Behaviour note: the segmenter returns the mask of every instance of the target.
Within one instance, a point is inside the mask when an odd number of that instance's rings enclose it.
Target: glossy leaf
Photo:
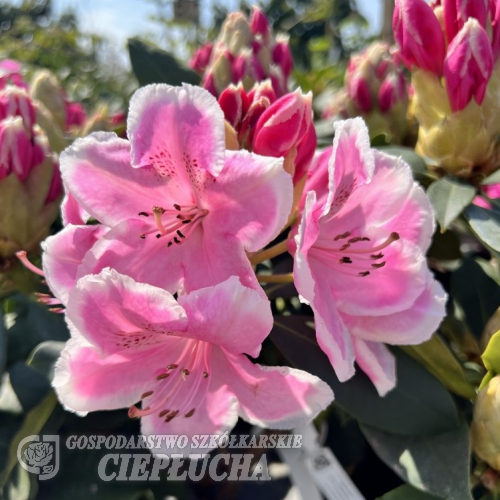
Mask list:
[[[394,351],[397,361],[397,369],[398,383],[396,388],[383,398],[379,397],[372,383],[362,371],[358,370],[355,376],[347,382],[340,383],[328,359],[317,344],[314,332],[307,324],[312,318],[304,316],[276,317],[275,326],[271,334],[271,339],[292,365],[316,375],[330,385],[335,395],[335,403],[360,422],[388,431],[408,436],[436,434],[457,426],[458,419],[456,407],[448,391],[418,363],[398,349]]]
[[[482,356],[483,361],[487,369],[495,374],[495,375],[500,374],[500,331],[497,331],[491,338]]]
[[[442,231],[446,230],[450,225],[472,201],[476,194],[476,189],[470,185],[453,178],[445,177],[431,184],[427,191],[427,194],[434,208],[436,217],[441,227]]]
[[[500,288],[497,283],[486,274],[480,264],[472,259],[465,259],[461,267],[452,273],[451,280],[451,295],[464,311],[465,315],[465,321],[478,340],[481,336],[485,326],[500,304]]]
[[[361,426],[363,433],[378,456],[405,481],[419,489],[446,499],[461,500],[472,500],[469,482],[469,464],[470,460],[469,427],[464,421],[460,426],[441,434],[430,437],[403,437],[365,425]]]
[[[488,246],[497,251],[500,251],[500,215],[497,211],[485,209],[471,204],[466,210],[465,215],[471,227],[478,237]]]
[[[141,86],[156,83],[164,83],[172,85],[180,85],[183,83],[189,83],[195,85],[200,84],[200,78],[198,74],[180,62],[173,56],[167,52],[149,43],[140,40],[136,38],[132,38],[128,40],[128,48],[133,71],[138,81]]]
[[[419,345],[413,346],[402,346],[403,351],[411,356],[422,364],[439,380],[451,391],[458,395],[468,399],[474,399],[476,395],[475,389],[468,381],[463,367],[454,354],[439,335],[435,334],[430,340]]]

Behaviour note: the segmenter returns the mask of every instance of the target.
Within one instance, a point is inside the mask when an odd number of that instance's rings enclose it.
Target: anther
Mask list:
[[[179,239],[176,237],[174,237],[174,241],[176,244],[180,244],[181,243]]]
[[[141,234],[140,237],[141,239],[145,239],[146,237],[146,235],[145,234]]]
[[[370,272],[369,271],[365,271],[363,272],[359,272],[358,274],[363,277],[370,275]]]
[[[167,373],[164,373],[159,375],[156,378],[158,381],[169,377],[171,375]]]
[[[340,264],[341,263],[352,264],[352,262],[351,258],[350,258],[346,256],[339,259]]]
[[[184,415],[186,419],[187,418],[188,418],[192,416],[195,412],[195,408],[192,409],[187,413]]]
[[[146,392],[141,395],[141,399],[144,399],[152,395],[153,393],[153,391],[148,391]]]
[[[166,409],[168,410],[164,410],[159,413],[159,417],[161,418],[166,415],[166,414],[170,412],[170,410]]]
[[[176,364],[171,364],[167,366],[167,370],[171,370],[176,368],[179,366]]]
[[[176,210],[180,211],[181,209],[180,205],[176,204],[173,205]]]
[[[350,249],[350,244],[346,243],[348,244],[344,244],[340,249],[340,251],[344,251],[348,249],[349,247]]]
[[[184,238],[185,238],[185,235],[179,230],[176,231],[179,236],[179,237]]]
[[[149,214],[146,212],[139,212],[138,215],[140,216],[149,217]]]
[[[162,236],[159,232],[156,236],[157,239],[161,238],[161,236]]]
[[[375,260],[377,260],[384,257],[384,254],[382,253],[378,253],[380,254],[371,255],[370,257]]]
[[[376,268],[381,268],[385,266],[386,262],[384,261],[380,263],[375,263],[371,265],[371,267]]]
[[[204,379],[208,378],[209,375],[208,372],[204,371],[203,374],[203,378],[206,378]]]

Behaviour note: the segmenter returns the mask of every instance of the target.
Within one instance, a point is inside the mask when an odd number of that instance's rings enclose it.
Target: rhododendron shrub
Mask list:
[[[313,498],[325,493],[332,469],[331,446],[352,478],[367,500],[425,498],[492,500],[499,493],[498,384],[500,373],[500,277],[500,175],[495,113],[498,106],[498,1],[397,0],[392,24],[397,48],[377,41],[350,59],[345,86],[347,98],[332,117],[318,92],[332,73],[314,72],[323,42],[308,39],[318,52],[307,75],[294,68],[287,37],[273,34],[277,12],[229,13],[219,33],[195,52],[189,68],[173,57],[136,40],[131,53],[140,86],[131,96],[128,109],[112,115],[112,103],[102,102],[88,117],[80,102],[71,102],[54,75],[42,69],[28,85],[23,67],[10,59],[0,64],[0,263],[2,370],[0,421],[7,423],[8,465],[0,480],[5,497],[25,483],[12,460],[19,443],[34,436],[127,436],[155,444],[141,456],[166,466],[175,455],[210,454],[236,459],[251,456],[288,463],[290,480]],[[107,495],[109,484],[86,473],[103,454],[61,446],[61,475],[71,495]],[[303,435],[302,449],[275,453],[262,448],[235,453],[228,441],[212,440],[202,449],[196,447],[197,437],[289,435]],[[175,490],[160,480],[157,486],[146,485],[153,498],[200,496],[183,480]],[[385,494],[391,488],[379,458],[407,484]],[[228,490],[205,477],[211,496],[225,498]],[[187,436],[186,446],[157,440],[155,436]],[[239,480],[229,496],[248,496],[249,485]],[[53,486],[39,480],[40,498],[53,498]],[[129,481],[126,494],[138,499],[146,490]],[[299,27],[316,22],[307,8]],[[285,469],[268,467],[272,480]]]

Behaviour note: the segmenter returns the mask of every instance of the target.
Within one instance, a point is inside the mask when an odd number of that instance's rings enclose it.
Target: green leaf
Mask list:
[[[463,367],[447,345],[439,335],[435,334],[430,340],[419,345],[413,346],[401,346],[402,350],[414,358],[422,364],[439,380],[451,391],[467,399],[474,399],[476,395],[475,389],[469,382]]]
[[[438,230],[434,233],[431,245],[427,253],[427,257],[444,261],[457,260],[462,257],[460,246],[460,239],[451,229],[443,233]]]
[[[33,368],[19,361],[9,369],[10,382],[15,393],[22,407],[25,411],[29,411],[34,407],[39,404],[43,397],[47,395],[50,390],[50,382],[43,376]]]
[[[484,352],[481,356],[487,369],[495,374],[495,375],[500,374],[500,331],[497,331],[491,338]]]
[[[378,500],[439,500],[439,497],[430,494],[416,489],[410,485],[403,485],[379,498]]]
[[[481,266],[474,260],[469,258],[464,260],[462,266],[452,273],[450,287],[451,296],[460,306],[465,314],[465,319],[467,324],[477,339],[481,338],[485,326],[500,304],[500,288],[496,282],[487,275]]]
[[[470,185],[453,178],[445,177],[431,184],[427,191],[427,194],[435,210],[436,217],[441,227],[444,232],[450,225],[472,201],[476,194],[476,189]]]
[[[370,444],[379,457],[406,482],[419,489],[446,499],[461,500],[473,500],[470,493],[469,476],[470,450],[468,425],[463,421],[458,428],[430,437],[403,437],[365,425],[361,426],[362,431]]]
[[[490,185],[500,183],[500,170],[497,170],[489,176],[484,179],[481,183],[483,185]]]
[[[500,216],[497,212],[473,205],[466,208],[465,215],[471,227],[478,237],[488,246],[497,251],[500,251]]]
[[[458,419],[456,407],[448,391],[416,361],[398,350],[394,351],[397,361],[397,373],[398,383],[395,389],[382,398],[378,395],[372,383],[362,371],[358,370],[355,376],[347,382],[340,383],[328,359],[316,342],[314,330],[306,325],[313,319],[305,316],[276,317],[275,325],[270,338],[285,357],[296,367],[316,375],[330,385],[335,395],[335,403],[360,422],[382,429],[407,436],[436,434],[457,426]]]
[[[65,345],[65,342],[47,341],[38,345],[33,351],[27,362],[27,365],[34,369],[45,377],[49,381],[51,381],[53,377],[53,372],[54,366],[61,352]]]
[[[185,66],[169,53],[149,43],[144,42],[136,38],[132,38],[128,40],[128,48],[133,71],[140,85],[142,86],[154,83],[166,83],[172,85],[180,85],[183,83],[189,83],[195,85],[200,84],[200,78],[198,74],[189,68]]]

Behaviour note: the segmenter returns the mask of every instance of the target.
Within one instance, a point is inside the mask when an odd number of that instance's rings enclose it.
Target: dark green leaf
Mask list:
[[[469,476],[470,459],[469,428],[464,421],[459,427],[442,434],[429,437],[403,437],[365,425],[361,426],[363,433],[379,457],[405,481],[420,489],[439,496],[445,499],[462,500],[473,500],[470,493]]]
[[[50,390],[50,382],[42,375],[34,369],[21,362],[19,362],[10,368],[9,372],[11,385],[21,405],[25,411],[28,411],[40,403],[41,400],[47,395]]]
[[[378,500],[439,500],[439,497],[430,494],[416,489],[409,485],[403,485],[379,498]]]
[[[445,177],[431,184],[427,191],[427,194],[434,208],[436,217],[443,231],[447,229],[449,226],[473,200],[476,194],[476,189],[471,185],[453,178]]]
[[[439,335],[435,333],[430,340],[419,345],[411,346],[400,346],[404,351],[416,359],[421,363],[439,380],[451,391],[467,399],[474,399],[476,395],[475,389],[468,380],[464,368],[450,349]]]
[[[465,319],[467,324],[478,339],[481,337],[485,326],[500,304],[500,288],[495,281],[488,276],[480,265],[472,259],[465,259],[461,267],[452,273],[451,280],[451,295],[460,306],[465,314]]]
[[[27,362],[28,365],[44,376],[47,380],[51,381],[53,377],[53,372],[54,366],[61,352],[65,345],[65,342],[51,341],[47,341],[40,344],[35,348]]]
[[[271,339],[286,358],[296,367],[316,375],[330,385],[335,395],[335,403],[360,422],[402,435],[426,435],[440,433],[457,426],[458,417],[455,405],[448,391],[418,363],[400,351],[396,349],[398,386],[383,398],[379,397],[372,383],[362,371],[358,370],[355,376],[347,382],[340,383],[328,359],[317,344],[313,329],[308,327],[306,323],[311,321],[310,317],[291,316],[276,318],[275,327],[271,334]]]
[[[460,259],[462,255],[460,248],[460,239],[453,231],[449,230],[443,233],[438,230],[433,235],[432,243],[427,253],[427,256],[434,259],[447,261]]]
[[[471,205],[466,209],[465,214],[471,227],[478,237],[488,246],[497,251],[500,251],[500,216],[497,212],[473,205]]]
[[[172,85],[180,85],[183,83],[188,83],[196,85],[200,83],[200,78],[197,73],[185,66],[169,53],[149,43],[140,40],[136,38],[132,38],[128,40],[128,47],[132,68],[135,75],[141,86],[156,83],[166,83]]]

